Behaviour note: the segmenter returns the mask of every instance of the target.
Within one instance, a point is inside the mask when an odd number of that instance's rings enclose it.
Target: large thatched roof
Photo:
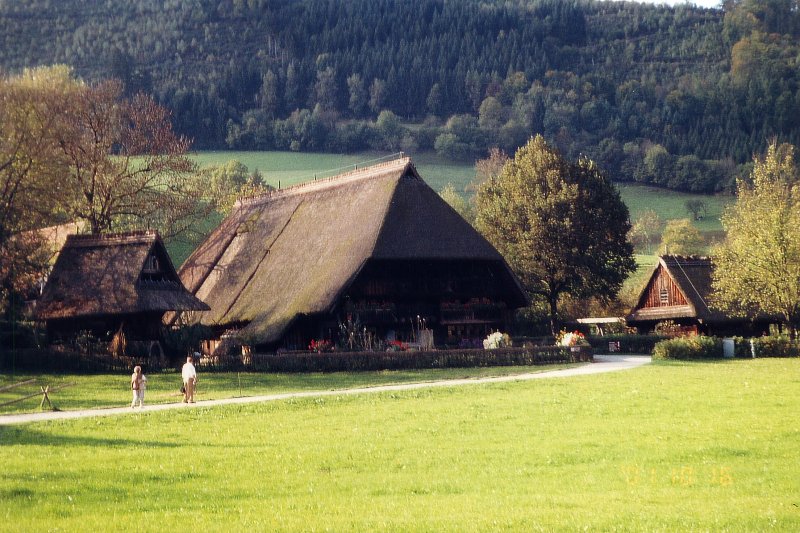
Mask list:
[[[240,202],[234,210],[181,267],[180,276],[188,289],[211,306],[211,311],[201,314],[200,322],[210,325],[247,324],[241,334],[252,343],[266,343],[277,341],[296,316],[330,311],[339,296],[352,282],[369,259],[446,259],[483,260],[496,262],[508,275],[515,306],[525,305],[526,297],[498,252],[424,182],[408,158],[402,158],[334,177],[270,193]]]
[[[183,287],[160,237],[154,232],[137,232],[131,233],[96,236],[88,235],[72,235],[68,236],[45,286],[36,308],[36,318],[42,320],[113,314],[122,314],[146,312],[164,312],[174,310],[208,310],[208,306],[192,295]],[[150,258],[155,258],[154,262],[146,264]]]

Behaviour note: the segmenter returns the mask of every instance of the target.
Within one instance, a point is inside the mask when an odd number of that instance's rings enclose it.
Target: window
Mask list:
[[[660,304],[663,305],[667,305],[669,302],[669,293],[667,289],[667,288],[662,287],[660,290]]]
[[[150,255],[145,262],[144,271],[150,273],[159,271],[159,265],[157,257],[154,255]]]

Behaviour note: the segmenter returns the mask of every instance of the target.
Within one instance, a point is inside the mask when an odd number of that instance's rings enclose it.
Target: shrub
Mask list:
[[[562,329],[556,337],[556,345],[559,346],[568,347],[584,345],[589,345],[584,334],[579,331],[568,332]]]
[[[487,350],[491,349],[495,349],[509,347],[511,346],[511,340],[508,334],[499,332],[494,332],[487,336],[487,338],[483,340],[483,348]]]
[[[722,340],[716,337],[698,336],[688,336],[664,340],[657,343],[654,348],[653,353],[653,359],[698,359],[721,358],[723,355]]]
[[[800,346],[797,341],[793,341],[787,336],[770,336],[768,337],[754,337],[752,340],[755,350],[755,357],[796,357],[800,356]],[[749,342],[747,343],[748,353],[744,356],[751,357]]]

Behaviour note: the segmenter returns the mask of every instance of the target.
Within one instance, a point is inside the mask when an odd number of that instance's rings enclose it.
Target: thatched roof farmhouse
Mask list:
[[[197,321],[215,328],[219,335],[233,331],[238,343],[265,348],[306,348],[311,338],[335,341],[341,327],[349,318],[374,339],[412,341],[421,328],[434,332],[436,343],[457,343],[464,338],[482,338],[489,331],[503,327],[509,312],[528,303],[523,290],[499,253],[423,181],[409,158],[403,158],[240,201],[230,216],[201,244],[180,269],[181,280],[194,295],[208,303],[212,310],[197,314]]]
[[[669,255],[659,256],[659,261],[642,291],[635,306],[626,318],[627,324],[644,332],[653,330],[658,323],[670,321],[675,324],[681,333],[729,335],[760,334],[768,330],[771,320],[765,317],[752,315],[740,317],[733,317],[711,306],[713,261],[708,257]]]
[[[67,339],[82,331],[90,331],[100,339],[122,329],[129,339],[155,340],[159,338],[163,315],[168,311],[198,311],[210,309],[204,303],[186,291],[179,278],[160,237],[156,232],[135,232],[130,233],[103,235],[72,235],[68,236],[38,301],[35,311],[36,319],[46,322],[48,333],[52,340]]]

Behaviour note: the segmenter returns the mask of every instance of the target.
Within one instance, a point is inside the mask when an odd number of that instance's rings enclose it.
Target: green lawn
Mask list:
[[[707,206],[707,214],[703,220],[692,222],[703,234],[718,233],[722,231],[720,217],[725,207],[733,201],[733,197],[724,195],[704,195],[683,193],[641,185],[624,183],[617,183],[617,187],[631,214],[631,219],[635,219],[642,210],[653,209],[663,221],[672,219],[691,218],[685,206],[687,200],[698,199],[703,200]]]
[[[195,409],[1,427],[0,529],[6,531],[174,531],[180,529],[204,531],[574,531],[578,530],[689,531],[797,531],[800,527],[800,464],[797,459],[800,359],[763,359],[696,363],[662,363],[619,373],[571,378]]]
[[[658,256],[654,255],[635,254],[635,258],[637,265],[637,270],[626,279],[620,292],[620,297],[624,300],[632,300],[638,297],[641,291],[649,280],[650,276],[658,261]],[[635,302],[631,301],[632,306]]]
[[[538,372],[573,366],[569,364],[556,365],[438,369],[424,370],[384,371],[349,373],[299,373],[207,372],[200,366],[197,394],[198,401],[289,392],[345,389],[446,379],[476,378]],[[130,403],[129,374],[100,374],[94,375],[38,374],[18,373],[14,375],[0,373],[0,388],[36,377],[36,382],[0,392],[0,404],[38,392],[43,384],[54,388],[72,384],[53,393],[51,398],[55,408],[62,410],[115,407],[123,406]],[[175,372],[147,374],[146,404],[174,403],[180,400],[181,376]],[[0,414],[39,412],[40,396],[0,407]]]

